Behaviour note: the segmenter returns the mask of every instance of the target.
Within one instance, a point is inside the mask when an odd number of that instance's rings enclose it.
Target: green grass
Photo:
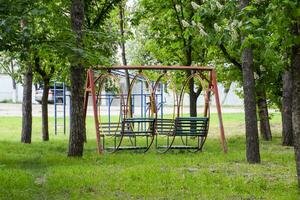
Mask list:
[[[274,114],[272,121],[272,130],[275,135],[272,142],[260,142],[262,163],[255,165],[248,165],[245,159],[245,146],[243,114],[236,114],[224,114],[224,121],[229,151],[225,156],[222,152],[218,137],[217,120],[216,115],[212,115],[210,135],[204,147],[203,152],[194,154],[182,151],[176,151],[165,154],[157,154],[153,148],[147,154],[139,154],[127,152],[122,152],[114,154],[96,155],[95,150],[95,136],[92,118],[88,118],[87,128],[88,132],[88,142],[85,146],[85,153],[83,158],[67,158],[68,136],[61,135],[54,136],[52,128],[50,142],[42,142],[40,131],[41,120],[35,117],[33,121],[33,144],[20,144],[21,119],[16,117],[0,117],[0,199],[117,199],[290,199],[299,199],[298,193],[293,149],[288,147],[282,147],[280,139],[280,114]]]

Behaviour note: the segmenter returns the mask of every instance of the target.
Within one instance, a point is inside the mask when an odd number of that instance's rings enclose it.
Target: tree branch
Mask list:
[[[120,2],[120,0],[113,0],[108,3],[107,0],[105,0],[104,6],[102,8],[100,12],[97,16],[93,23],[91,28],[95,28],[99,26],[100,25],[102,21],[112,8],[116,3]]]
[[[40,65],[40,59],[38,55],[35,55],[34,58],[34,69],[41,77],[42,75],[42,78],[46,77],[47,75],[45,71],[45,70],[42,69]]]
[[[241,70],[242,70],[242,65],[233,57],[229,54],[227,50],[223,44],[220,44],[219,46],[225,57],[233,64],[238,68]]]
[[[179,27],[180,27],[181,34],[182,40],[183,38],[184,47],[188,46],[186,45],[186,41],[183,34],[184,32],[184,30],[180,19],[179,14],[176,8],[176,4],[175,4],[174,0],[172,0],[173,6],[173,8],[175,12]]]
[[[202,91],[202,86],[199,86],[199,87],[196,92],[196,98],[198,98]]]

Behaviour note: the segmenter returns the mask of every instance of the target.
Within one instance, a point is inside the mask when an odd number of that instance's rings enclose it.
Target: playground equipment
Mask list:
[[[186,149],[192,152],[196,152],[201,150],[206,140],[207,135],[209,127],[210,109],[210,92],[213,88],[210,81],[205,82],[204,80],[209,80],[203,74],[197,73],[193,73],[184,81],[181,89],[179,95],[175,95],[175,100],[174,109],[176,109],[176,113],[174,113],[172,118],[166,118],[162,117],[157,119],[157,127],[156,148],[159,153],[164,153],[171,149]],[[205,103],[204,112],[202,117],[188,117],[184,116],[183,107],[183,100],[186,89],[189,83],[192,78],[199,80]],[[167,75],[166,72],[159,77],[157,81],[160,81],[161,78]],[[179,138],[178,142],[175,138]]]
[[[209,127],[209,115],[210,99],[212,92],[214,95],[218,113],[220,131],[220,135],[223,151],[227,153],[227,148],[226,144],[217,84],[215,68],[207,67],[181,66],[116,66],[114,67],[94,67],[88,70],[84,102],[85,114],[86,115],[89,94],[92,98],[98,152],[101,153],[105,150],[112,152],[120,150],[137,150],[145,152],[149,149],[154,142],[155,135],[156,136],[155,145],[158,152],[163,153],[171,149],[186,149],[195,152],[200,151],[205,143]],[[158,87],[163,85],[160,82],[163,77],[168,76],[167,70],[190,70],[191,74],[184,82],[179,95],[175,95],[174,112],[172,117],[164,118],[163,113],[163,109],[161,109],[160,117],[158,117],[158,108],[164,105],[157,103],[157,96]],[[126,70],[138,70],[138,72],[131,80],[130,87],[127,93],[121,91],[121,88],[115,89],[115,95],[119,100],[120,106],[118,119],[114,121],[106,121],[102,120],[101,105],[103,98],[102,92],[108,82],[113,81],[118,82],[118,78],[115,71]],[[197,80],[200,84],[202,88],[204,99],[204,108],[203,117],[190,117],[184,116],[183,101],[186,89],[191,79]],[[146,112],[141,112],[141,116],[137,117],[133,112],[131,103],[134,97],[133,89],[135,85],[139,80],[144,80],[147,90],[144,91],[148,100]],[[159,70],[163,72],[153,84],[143,72],[143,70]],[[95,76],[94,71],[102,70],[99,76]],[[159,95],[162,104],[163,100],[163,94]],[[113,141],[105,143],[109,138]],[[180,144],[175,140],[179,137]],[[164,141],[163,145],[159,144],[160,141]],[[195,142],[195,145],[191,145],[191,141]],[[162,87],[160,90],[163,93]]]
[[[111,71],[113,72],[97,75],[95,75],[94,81],[97,117],[99,133],[99,137],[101,138],[101,146],[108,152],[114,152],[118,150],[130,149],[144,152],[148,150],[153,142],[155,133],[154,126],[155,122],[150,110],[154,108],[150,99],[154,99],[152,89],[152,85],[149,79],[144,74],[130,75],[131,80],[130,91],[130,95],[127,94],[121,86],[120,77],[124,77],[126,75],[120,71]],[[163,112],[162,92],[158,92],[156,95],[158,111]],[[118,111],[115,110],[117,106],[112,106],[112,104],[117,104]],[[136,139],[144,136],[144,140]],[[86,102],[88,99],[89,94],[86,94]],[[134,90],[134,86],[137,91]],[[139,103],[141,105],[135,105]]]
[[[61,128],[64,135],[66,134],[66,90],[65,83],[62,83],[54,82],[54,86],[53,90],[54,96],[53,100],[54,106],[54,125],[55,135],[57,135],[61,130]],[[58,108],[62,106],[62,110]]]

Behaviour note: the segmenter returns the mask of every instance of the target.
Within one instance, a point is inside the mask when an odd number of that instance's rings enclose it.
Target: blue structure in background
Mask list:
[[[132,96],[132,109],[134,114],[134,112],[135,104],[134,103],[136,98],[140,98],[141,114],[140,113],[141,118],[143,118],[147,117],[147,113],[149,110],[149,102],[147,102],[147,98],[148,96],[149,98],[150,94],[144,93],[144,83],[147,81],[143,78],[141,77],[137,79],[139,80],[141,84],[140,89],[140,93],[133,93]],[[161,114],[161,119],[163,116],[163,109],[164,103],[166,103],[163,98],[164,97],[163,95],[164,87],[162,83],[160,83],[160,93],[156,93],[155,96],[156,104],[158,113],[160,110]],[[110,72],[113,73],[113,74],[125,77],[125,72],[118,70],[114,70]],[[133,79],[134,77],[134,75],[130,74],[129,73],[129,78]],[[107,105],[110,106],[112,105]]]
[[[66,94],[66,88],[65,83],[54,82],[54,123],[55,135],[58,135],[60,126],[63,128],[63,133],[66,134],[66,124],[67,120],[66,117],[67,107],[66,102],[67,96],[71,97]],[[135,103],[136,99],[140,99],[140,118],[146,118],[150,108],[150,104],[147,100],[151,94],[144,93],[144,87],[145,81],[143,78],[139,78],[140,84],[141,82],[140,89],[140,93],[132,93],[132,109],[133,115],[135,110]],[[163,116],[163,107],[166,102],[163,99],[163,94],[164,88],[163,84],[160,84],[160,92],[155,95],[157,110],[161,115],[161,119]],[[108,115],[108,122],[111,123],[111,109],[114,98],[115,100],[119,95],[109,93],[101,95],[101,99],[107,99]],[[125,77],[125,72],[120,71],[115,69],[112,73],[121,76]],[[62,106],[62,114],[57,107]],[[71,99],[70,97],[69,112],[71,109]],[[130,78],[133,78],[135,76],[130,74]],[[59,119],[62,119],[62,123],[61,123]],[[121,109],[123,111],[123,104]],[[70,113],[68,117],[71,117]]]
[[[54,123],[55,135],[59,134],[58,133],[58,128],[61,127],[63,128],[63,133],[66,134],[66,90],[65,83],[62,83],[54,82]],[[62,111],[62,116],[59,116],[59,113],[58,106],[62,106],[63,112]],[[58,118],[62,118],[63,121],[61,125],[58,121]],[[58,87],[58,86],[62,86],[63,87]]]

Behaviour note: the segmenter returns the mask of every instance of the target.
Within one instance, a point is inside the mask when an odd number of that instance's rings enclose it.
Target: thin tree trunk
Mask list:
[[[260,163],[260,157],[259,144],[258,131],[257,122],[256,107],[255,84],[253,72],[253,50],[249,47],[245,47],[242,52],[242,67],[243,81],[244,99],[245,113],[246,135],[246,155],[248,163]],[[241,0],[241,9],[245,8],[249,4],[249,0]],[[243,35],[242,42],[245,38]]]
[[[292,81],[293,86],[292,103],[292,119],[294,138],[294,145],[296,165],[298,180],[298,186],[300,189],[300,80],[299,76],[300,72],[300,45],[298,44],[294,44],[292,48],[292,58],[291,62],[292,66],[292,77],[293,77]],[[299,27],[299,24],[295,22],[292,28],[292,32],[293,34],[296,38],[300,36],[298,25]],[[298,22],[300,21],[299,19]]]
[[[120,44],[121,50],[122,63],[125,67],[127,65],[126,52],[125,44],[124,31],[124,8],[123,1],[121,1],[119,5],[119,10],[120,28],[121,40]],[[128,70],[125,70],[126,89],[126,93],[128,93],[130,85],[130,79]],[[129,104],[128,113],[131,118],[132,116],[132,112],[131,99],[130,97],[128,104]]]
[[[121,1],[119,5],[119,11],[120,27],[121,40],[120,44],[121,50],[122,63],[125,67],[127,65],[126,52],[125,44],[124,31],[125,33],[124,26],[124,14],[123,1]],[[130,85],[130,81],[128,71],[129,70],[125,70],[126,86],[128,91]]]
[[[28,58],[24,60],[27,64],[26,69],[24,76],[23,92],[22,109],[22,123],[21,138],[21,142],[24,143],[31,143],[32,127],[32,83],[33,77],[32,66],[30,62],[29,63],[29,58]],[[29,40],[25,40],[23,46],[24,46],[24,50],[22,51],[29,53],[30,45],[28,41]],[[20,25],[22,32],[26,25],[26,22],[23,18],[20,21]]]
[[[83,154],[84,141],[85,129],[85,124],[83,108],[84,92],[84,80],[85,70],[82,64],[80,64],[80,61],[74,61],[71,65],[70,73],[71,87],[70,86],[71,92],[71,121],[70,130],[69,147],[68,156],[82,156]],[[77,46],[79,49],[82,45],[83,32],[82,32],[84,20],[84,0],[73,0],[71,8],[71,21],[72,29],[75,33],[77,37]]]
[[[194,90],[194,79],[192,78],[189,83],[189,100],[190,116],[193,117],[197,117],[197,96]],[[190,76],[191,75],[191,71],[188,71],[187,74],[187,76]]]
[[[37,53],[36,51],[34,56],[35,58],[35,66],[34,70],[42,77],[43,81],[44,88],[43,89],[42,100],[41,104],[42,108],[42,135],[43,141],[49,141],[49,134],[48,115],[48,95],[49,91],[50,83],[51,78],[54,72],[55,68],[53,67],[50,68],[50,72],[47,73],[47,71],[41,67],[40,62],[40,58]]]
[[[48,100],[49,86],[50,82],[49,78],[45,77],[43,81],[44,89],[43,87],[42,102],[42,135],[43,141],[49,141],[49,135],[48,118]]]
[[[293,133],[292,114],[292,95],[293,91],[292,80],[292,74],[290,70],[285,70],[283,76],[282,75],[283,82],[283,86],[282,105],[282,145],[285,146],[293,146]]]
[[[51,68],[50,75],[48,76],[46,71],[41,68],[40,62],[40,58],[37,53],[36,51],[34,54],[35,72],[36,71],[42,77],[43,81],[43,87],[44,85],[43,91],[41,103],[42,111],[42,137],[43,141],[49,141],[49,136],[48,117],[48,97],[50,81],[50,76],[51,78],[53,71],[54,73],[54,68]]]
[[[266,93],[265,88],[263,83],[261,83],[259,87],[261,87],[256,89],[257,99],[257,105],[259,113],[260,129],[260,133],[263,140],[268,141],[272,140],[272,136],[270,126],[269,119],[268,108],[266,98]]]
[[[24,75],[23,95],[22,110],[22,122],[21,141],[23,143],[31,143],[32,127],[32,78],[33,80],[32,67],[30,63],[27,67],[27,70]]]
[[[15,104],[18,100],[17,87],[17,86],[14,76],[14,70],[13,57],[12,57],[10,62],[11,68],[11,75],[13,90],[12,100]]]
[[[194,85],[194,78],[191,78],[189,82],[189,102],[190,116],[193,117],[197,117],[197,96],[194,90],[195,90]],[[190,66],[192,63],[192,53],[191,42],[191,38],[189,38],[188,42],[188,46],[186,52],[186,66]],[[191,70],[186,71],[187,77],[188,77],[192,74]]]

